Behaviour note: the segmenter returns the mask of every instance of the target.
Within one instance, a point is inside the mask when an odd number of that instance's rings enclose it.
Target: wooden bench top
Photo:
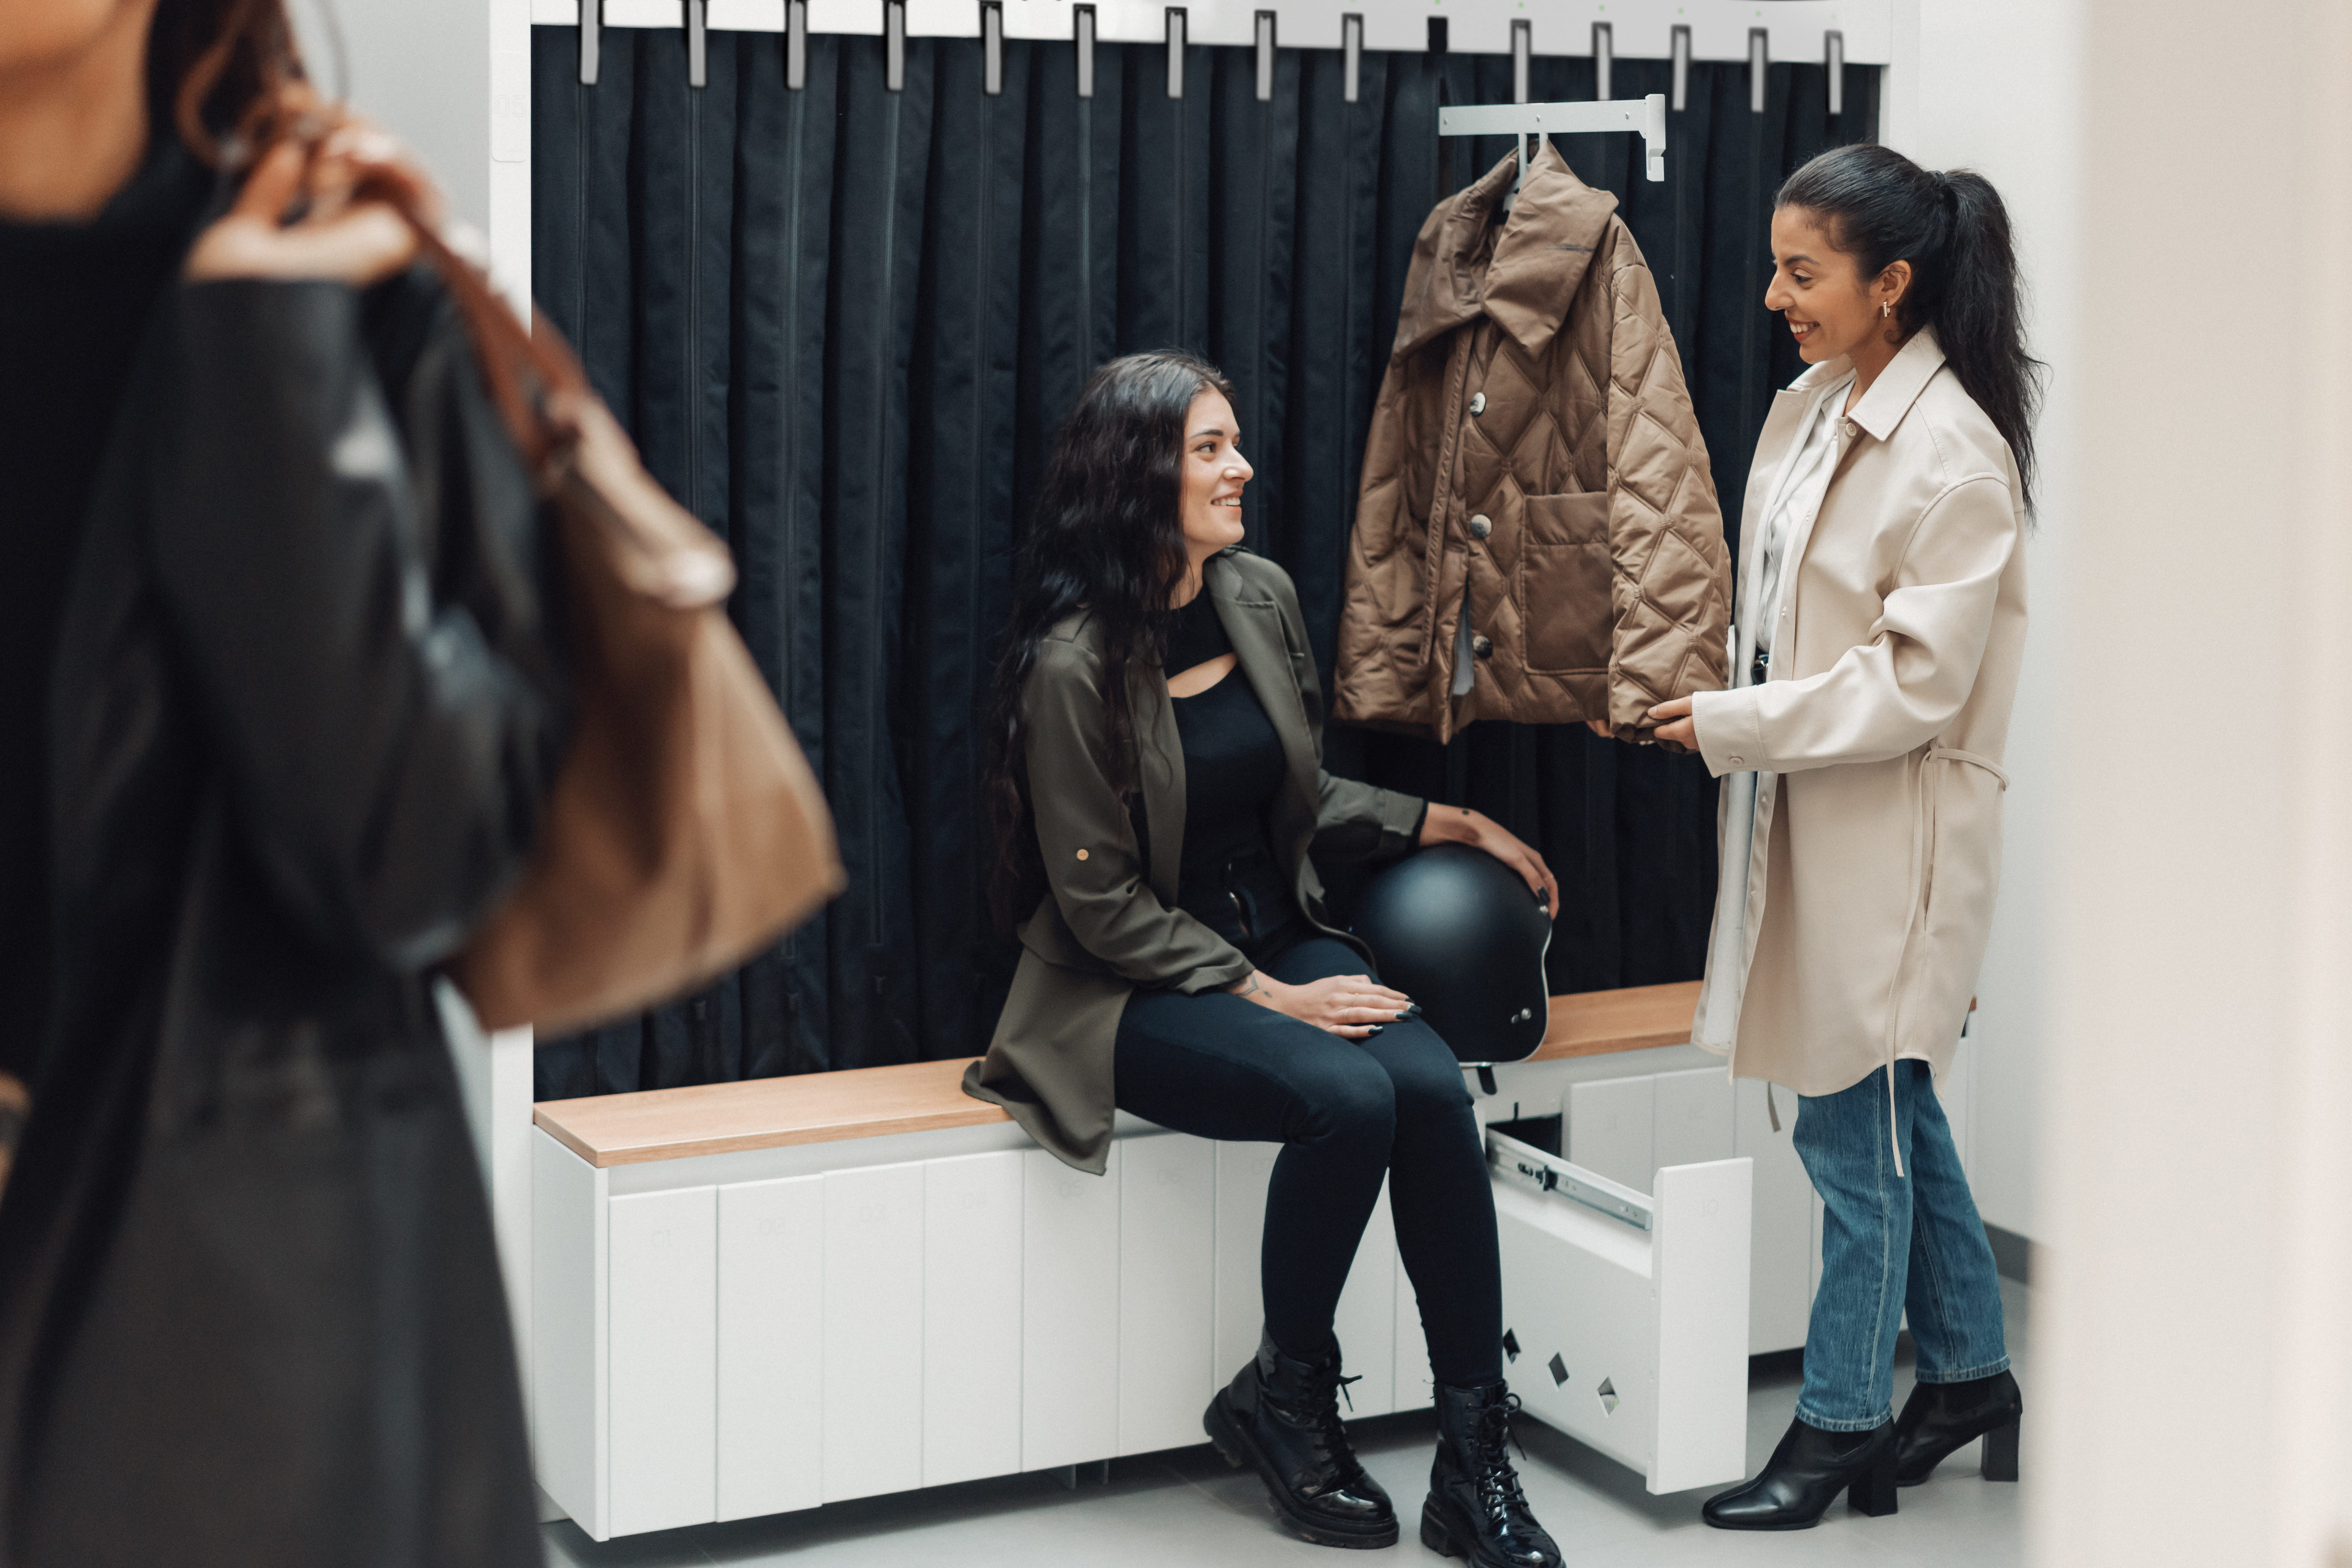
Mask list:
[[[960,1086],[967,1059],[953,1059],[541,1102],[533,1109],[536,1124],[594,1166],[611,1166],[726,1152],[1000,1122],[1009,1119],[1001,1108],[964,1096]],[[1696,1004],[1696,982],[1552,997],[1546,1039],[1530,1060],[1600,1055],[1686,1043]]]

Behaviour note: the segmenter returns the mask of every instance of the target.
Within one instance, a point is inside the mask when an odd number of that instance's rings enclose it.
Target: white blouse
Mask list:
[[[1758,652],[1769,654],[1780,611],[1784,561],[1789,547],[1819,511],[1833,472],[1838,427],[1843,409],[1854,378],[1849,374],[1824,390],[1809,416],[1805,432],[1784,462],[1763,515],[1764,528],[1757,592],[1750,611]]]

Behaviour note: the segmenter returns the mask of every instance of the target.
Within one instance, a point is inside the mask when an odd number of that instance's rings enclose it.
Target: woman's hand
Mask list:
[[[1654,732],[1655,739],[1661,742],[1679,745],[1692,752],[1698,751],[1691,696],[1685,696],[1651,707],[1646,717],[1657,727]]]
[[[428,182],[395,140],[362,121],[341,124],[312,147],[292,140],[278,142],[258,162],[232,208],[205,231],[189,255],[185,273],[192,281],[237,278],[335,280],[363,289],[407,268],[417,253],[417,238],[405,219],[386,202],[354,196],[371,182],[393,182],[427,193],[428,202],[438,205]]]
[[[1330,977],[1299,985],[1287,985],[1261,972],[1257,972],[1226,988],[1229,992],[1344,1038],[1362,1039],[1379,1032],[1382,1026],[1417,1014],[1420,1008],[1406,996],[1365,975]]]
[[[1471,809],[1433,804],[1426,810],[1419,842],[1423,847],[1443,843],[1461,843],[1486,850],[1518,873],[1542,899],[1555,921],[1560,909],[1557,882],[1540,855],[1496,822]]]

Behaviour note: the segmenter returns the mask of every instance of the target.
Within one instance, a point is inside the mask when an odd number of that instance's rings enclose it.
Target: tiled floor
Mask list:
[[[853,1502],[795,1514],[594,1543],[568,1521],[545,1526],[551,1568],[1025,1568],[1063,1564],[1127,1568],[1256,1568],[1265,1563],[1343,1568],[1333,1553],[1278,1533],[1255,1476],[1228,1470],[1206,1446],[1112,1462],[1109,1480],[1066,1490],[1055,1474],[1034,1474]],[[1903,1491],[1898,1515],[1871,1521],[1836,1503],[1817,1530],[1786,1534],[1735,1534],[1706,1530],[1697,1517],[1704,1492],[1651,1497],[1633,1473],[1532,1421],[1522,1422],[1527,1490],[1538,1517],[1559,1540],[1573,1568],[1748,1568],[1748,1564],[1902,1565],[1906,1568],[2009,1568],[2022,1562],[2018,1487],[1982,1483],[1974,1446],[1953,1457],[1926,1486]],[[1370,1420],[1356,1428],[1360,1453],[1398,1503],[1404,1536],[1391,1561],[1438,1562],[1414,1536],[1433,1428],[1424,1413]],[[1749,1468],[1759,1468],[1792,1415],[1798,1385],[1792,1374],[1759,1376],[1750,1391]],[[2028,1291],[2004,1282],[2011,1348],[2030,1395]],[[1906,1366],[1897,1370],[1897,1406],[1910,1385]]]

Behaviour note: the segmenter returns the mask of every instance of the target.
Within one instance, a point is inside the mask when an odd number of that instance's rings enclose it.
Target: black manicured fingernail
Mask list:
[[[1400,1016],[1419,1016],[1423,1015],[1423,1008],[1418,1003],[1408,1004],[1405,1015]]]
[[[1402,1011],[1394,1014],[1394,1020],[1400,1022],[1406,1021],[1413,1015],[1409,1011]]]
[[[1376,1024],[1368,1026],[1369,1033],[1374,1035],[1383,1032],[1385,1026]]]

